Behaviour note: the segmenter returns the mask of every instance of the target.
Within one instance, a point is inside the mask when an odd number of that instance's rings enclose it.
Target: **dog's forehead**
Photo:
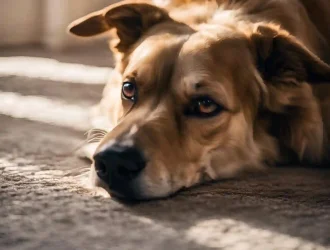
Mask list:
[[[162,34],[164,35],[151,36],[145,39],[135,48],[130,56],[129,62],[126,68],[125,75],[134,74],[136,81],[144,85],[157,84],[161,82],[169,82],[178,57],[179,52],[184,42],[187,38],[184,36],[176,36],[168,34]]]
[[[173,77],[173,83],[181,82],[181,85],[187,85],[202,82],[206,80],[211,77],[211,73],[213,65],[212,51],[212,47],[215,43],[216,39],[207,35],[196,33],[189,38],[183,45],[180,51],[176,65],[175,70]]]
[[[194,82],[199,81],[199,78],[204,78],[212,72],[218,74],[222,73],[226,74],[237,68],[237,66],[245,62],[249,53],[247,44],[247,40],[241,33],[230,30],[225,27],[219,31],[205,30],[194,34],[183,44],[177,61],[175,77],[194,78]]]

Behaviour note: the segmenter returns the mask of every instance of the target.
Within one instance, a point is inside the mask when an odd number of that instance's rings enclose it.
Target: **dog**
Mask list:
[[[191,187],[208,181],[234,177],[241,172],[257,169],[276,163],[296,162],[318,165],[329,161],[330,103],[330,65],[330,2],[326,0],[219,0],[215,2],[192,1],[184,2],[179,0],[160,7],[161,3],[123,1],[76,20],[69,27],[69,32],[80,37],[92,37],[103,34],[109,34],[111,48],[116,58],[115,72],[106,86],[99,110],[114,126],[99,142],[92,158],[91,176],[93,184],[104,188],[114,197],[126,199],[143,200],[167,197],[182,189]]]

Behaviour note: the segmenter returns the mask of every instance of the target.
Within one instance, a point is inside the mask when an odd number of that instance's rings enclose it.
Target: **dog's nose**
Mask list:
[[[114,145],[98,153],[94,157],[95,169],[98,176],[103,181],[109,186],[110,190],[123,195],[128,192],[131,183],[145,167],[146,163],[145,159],[142,152],[137,147],[131,146],[124,146]]]

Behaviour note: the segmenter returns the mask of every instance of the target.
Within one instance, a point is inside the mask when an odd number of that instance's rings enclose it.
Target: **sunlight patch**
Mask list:
[[[66,127],[83,131],[85,131],[90,128],[89,115],[88,109],[77,105],[67,104],[58,100],[52,100],[45,97],[33,96],[22,96],[22,95],[10,92],[0,92],[0,113],[6,115],[16,118],[24,118],[30,120],[35,121]]]
[[[186,234],[186,238],[199,244],[208,247],[219,249],[225,248],[228,249],[320,249],[325,250],[326,248],[318,244],[295,237],[264,229],[254,227],[246,223],[228,218],[229,219],[214,219],[201,221],[187,230]]]
[[[111,68],[90,66],[80,64],[66,63],[59,62],[53,59],[42,58],[28,57],[2,57],[0,60],[0,76],[17,76],[35,78],[46,79],[44,80],[61,81],[74,83],[87,84],[105,84],[112,70]]]

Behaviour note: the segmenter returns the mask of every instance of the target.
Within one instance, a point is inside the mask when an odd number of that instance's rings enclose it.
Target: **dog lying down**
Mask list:
[[[99,109],[115,126],[100,141],[92,158],[91,176],[93,184],[104,188],[115,197],[140,200],[166,197],[178,191],[207,181],[233,177],[242,171],[257,169],[270,164],[297,161],[314,165],[325,163],[329,156],[330,108],[330,87],[326,85],[330,80],[330,18],[330,0],[218,0],[218,2],[198,2],[186,3],[174,2],[162,8],[151,3],[139,2],[120,2],[76,20],[69,27],[70,32],[81,37],[90,37],[111,31],[111,47],[116,57],[116,71],[105,88]]]

